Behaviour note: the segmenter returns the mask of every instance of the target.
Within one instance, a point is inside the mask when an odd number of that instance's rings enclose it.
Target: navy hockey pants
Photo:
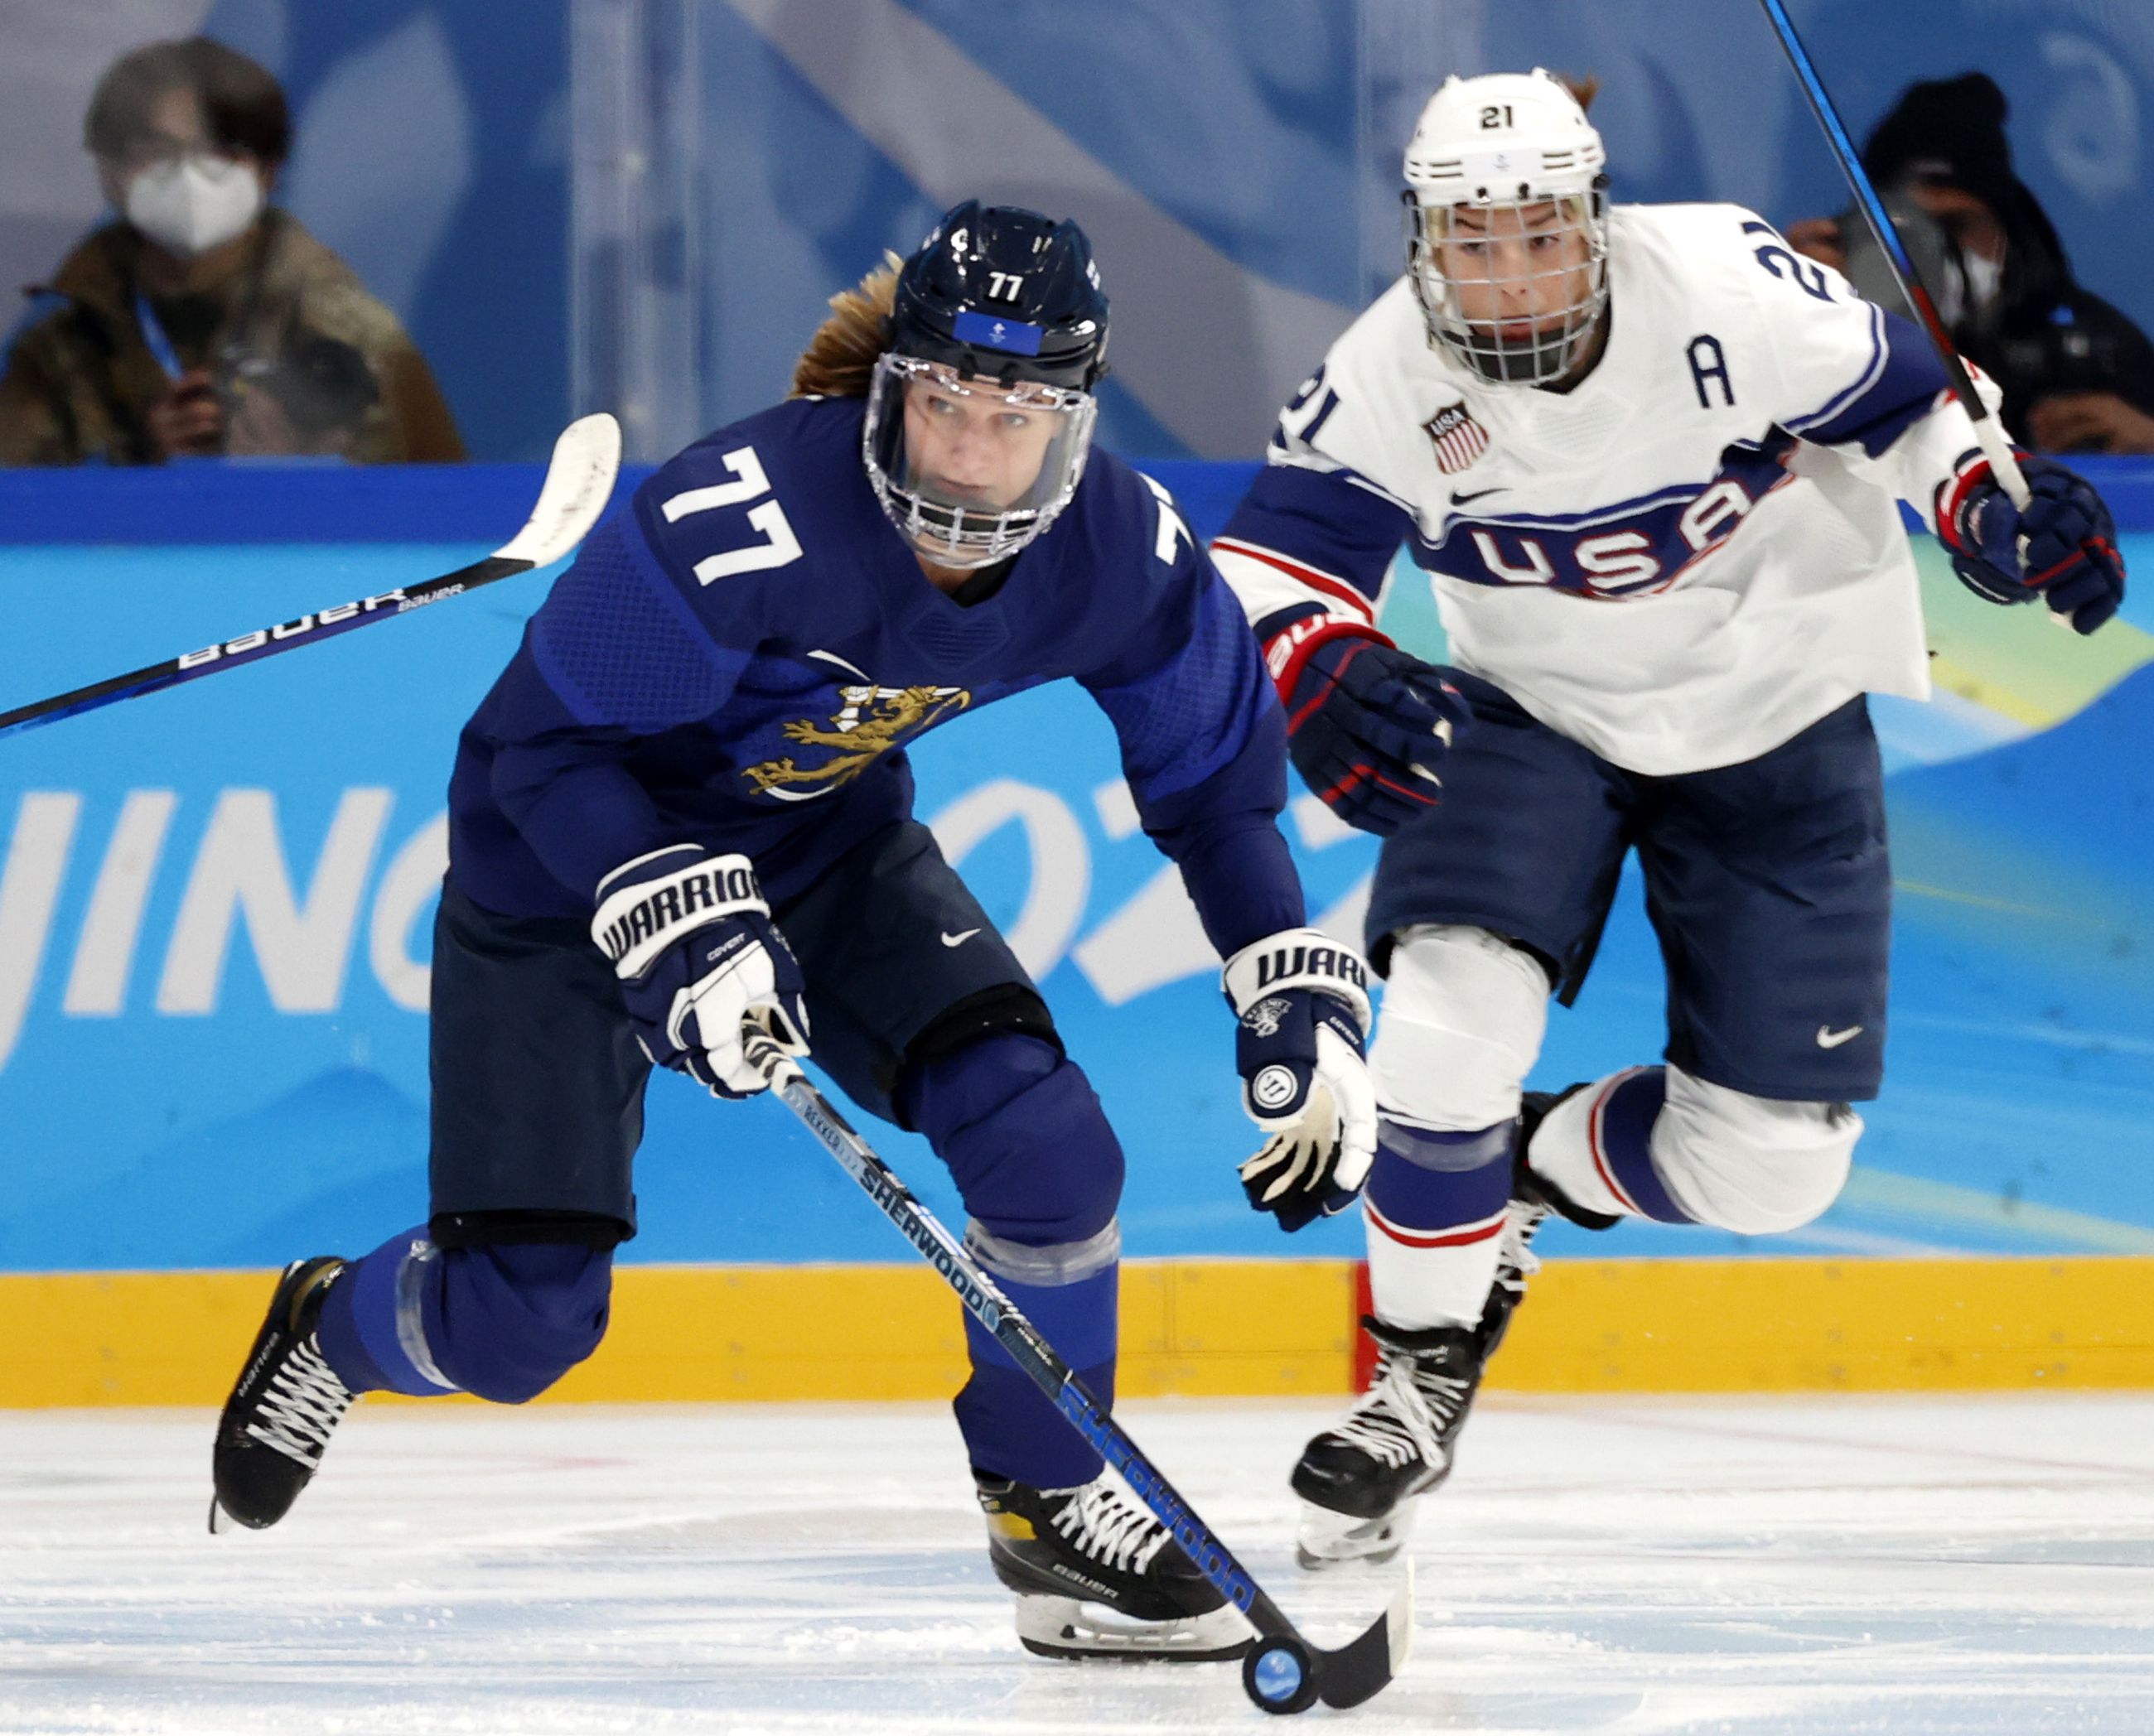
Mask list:
[[[610,970],[579,922],[505,917],[476,906],[450,883],[436,921],[433,1000],[433,1213],[429,1226],[395,1236],[331,1289],[320,1331],[324,1353],[354,1390],[465,1391],[508,1403],[534,1397],[595,1349],[605,1330],[613,1246],[635,1234],[630,1172],[650,1066],[630,1035]],[[1083,1072],[1064,1056],[1037,989],[921,825],[906,821],[864,841],[777,919],[805,975],[815,1059],[863,1108],[922,1132],[952,1171],[967,1210],[967,1246],[1102,1398],[1112,1397],[1123,1155]],[[967,1321],[973,1372],[956,1406],[972,1461],[983,1471],[1049,1488],[1089,1481],[1100,1462],[997,1345]],[[727,1169],[715,1149],[714,1179],[753,1186],[753,1169]]]

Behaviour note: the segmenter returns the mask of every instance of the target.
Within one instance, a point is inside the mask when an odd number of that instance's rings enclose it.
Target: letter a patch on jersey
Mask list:
[[[1438,468],[1447,475],[1457,474],[1470,466],[1488,447],[1488,432],[1475,420],[1462,404],[1456,404],[1442,410],[1422,425],[1432,441]]]

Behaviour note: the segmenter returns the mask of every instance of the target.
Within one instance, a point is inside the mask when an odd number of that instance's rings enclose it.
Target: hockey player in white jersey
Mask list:
[[[1297,1464],[1304,1565],[1396,1551],[1416,1497],[1442,1480],[1479,1380],[1532,1265],[1524,1241],[1550,1209],[1596,1228],[1631,1214],[1760,1235],[1803,1225],[1834,1202],[1882,1074],[1889,897],[1881,773],[1864,695],[1927,695],[1923,620],[1898,502],[1909,502],[1945,542],[1961,579],[1993,602],[2037,599],[2083,634],[2115,613],[2124,588],[2109,514],[2085,482],[2051,462],[2023,459],[2034,499],[2021,512],[1993,480],[1937,359],[1917,328],[1866,303],[1748,211],[1727,205],[1608,206],[1601,140],[1564,85],[1542,71],[1450,80],[1428,103],[1406,155],[1410,268],[1340,339],[1283,416],[1265,467],[1213,550],[1267,649],[1303,776],[1343,818],[1386,837],[1367,920],[1370,955],[1389,981],[1371,1060],[1383,1119],[1365,1204],[1380,1372],[1370,1391]],[[1549,996],[1570,1001],[1590,965],[1625,854],[1636,849],[1669,976],[1665,1065],[1633,1066],[1550,1098],[1521,1090],[1542,1043]],[[1376,629],[1386,578],[1401,542],[1432,577],[1456,669],[1440,671],[1395,649]]]

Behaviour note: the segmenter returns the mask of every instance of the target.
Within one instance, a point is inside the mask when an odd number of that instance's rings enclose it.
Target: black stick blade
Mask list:
[[[1413,1620],[1413,1586],[1411,1563],[1407,1561],[1405,1580],[1389,1607],[1365,1632],[1341,1649],[1315,1653],[1318,1693],[1325,1705],[1342,1710],[1366,1702],[1386,1687],[1407,1660],[1411,1640]]]

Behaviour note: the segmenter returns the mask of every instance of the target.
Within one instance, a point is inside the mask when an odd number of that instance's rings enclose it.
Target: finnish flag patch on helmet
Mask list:
[[[1471,466],[1488,448],[1489,436],[1462,403],[1444,408],[1423,425],[1432,440],[1439,469],[1447,475],[1458,473]]]
[[[960,342],[1026,356],[1038,356],[1044,332],[1040,326],[973,310],[957,312],[953,324],[953,335]]]

